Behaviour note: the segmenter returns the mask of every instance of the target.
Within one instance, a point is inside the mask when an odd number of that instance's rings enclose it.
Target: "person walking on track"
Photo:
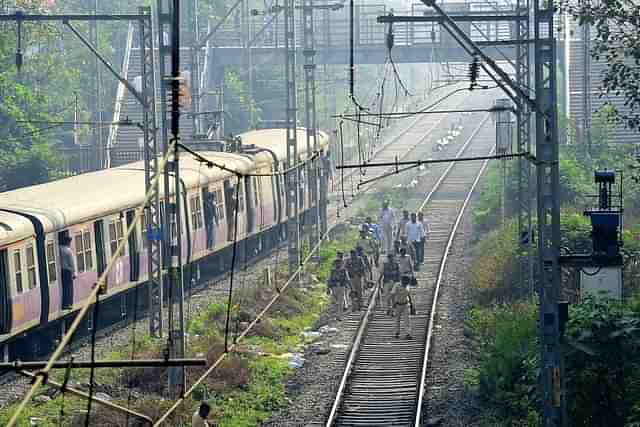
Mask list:
[[[375,255],[376,251],[376,247],[375,243],[371,237],[369,236],[369,232],[362,229],[360,232],[360,238],[357,243],[357,247],[362,247],[365,255],[367,258],[369,265],[372,266],[374,265]],[[372,279],[372,277],[369,278]]]
[[[395,337],[400,338],[401,323],[403,324],[404,328],[403,328],[406,333],[405,338],[408,339],[412,339],[411,332],[410,309],[410,295],[408,287],[410,279],[407,275],[401,277],[401,282],[395,284],[391,292],[394,309],[396,313],[395,330]]]
[[[406,247],[401,247],[400,252],[400,256],[398,260],[399,270],[401,276],[413,277],[414,267],[412,259],[407,252]]]
[[[350,294],[352,305],[352,311],[360,311],[362,304],[363,282],[365,278],[366,268],[364,261],[357,253],[355,249],[350,251],[350,257],[346,263],[346,269],[349,275],[351,283],[351,289]]]
[[[398,223],[397,238],[402,241],[402,237],[406,237],[406,228],[405,230],[406,224],[410,221],[409,212],[406,210],[403,211],[403,216]]]
[[[379,217],[379,223],[382,229],[382,251],[388,254],[393,251],[394,231],[394,227],[397,221],[394,209],[391,208],[388,200],[384,200],[382,208]]]
[[[415,252],[415,256],[414,260],[415,264],[415,270],[419,272],[421,260],[423,259],[421,240],[422,241],[424,235],[424,231],[422,223],[417,221],[416,213],[412,213],[411,216],[410,222],[406,224],[405,229],[406,227],[405,233],[406,232],[408,243],[413,246]]]
[[[348,273],[344,267],[343,260],[339,258],[334,260],[334,265],[329,276],[327,293],[331,295],[333,299],[333,302],[336,306],[337,320],[341,321],[344,310],[345,300],[345,292],[349,285],[350,278]]]
[[[393,253],[389,253],[387,256],[387,260],[383,265],[383,270],[379,280],[382,280],[382,296],[381,300],[384,308],[386,307],[388,316],[393,314],[393,305],[391,297],[391,292],[395,284],[400,281],[400,272],[398,264]]]
[[[421,256],[419,259],[419,263],[422,264],[424,263],[425,251],[425,246],[426,242],[429,232],[429,226],[427,222],[424,218],[424,214],[421,212],[418,213],[418,219],[417,217],[418,222],[422,224],[423,228],[423,235],[420,241],[420,252]]]

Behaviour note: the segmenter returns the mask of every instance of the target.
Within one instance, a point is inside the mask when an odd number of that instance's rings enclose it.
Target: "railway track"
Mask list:
[[[453,121],[452,117],[442,114],[435,114],[420,117],[412,121],[410,125],[394,132],[389,142],[380,148],[371,161],[384,161],[389,158],[397,158],[403,160],[433,155],[429,141],[437,139],[445,135],[448,128]],[[192,289],[193,294],[205,293],[211,296],[215,294],[225,295],[228,285],[226,280],[228,272],[211,278]],[[106,328],[99,331],[98,340],[98,346],[100,346],[101,337],[108,338],[118,331],[130,328],[133,324],[128,320],[113,324]],[[448,99],[437,107],[442,108],[449,108],[459,106],[466,101],[463,94],[457,94]],[[270,253],[266,253],[247,261],[248,267],[253,266],[270,257],[280,249],[275,249]],[[70,352],[75,353],[82,350],[87,345],[87,336],[75,340]],[[0,375],[0,385],[6,386],[19,378],[14,374]],[[389,170],[378,169],[374,172],[368,172],[364,179],[368,179],[388,173]],[[341,220],[337,217],[335,207],[329,213],[329,220],[332,225]],[[371,192],[377,188],[377,184],[364,187],[364,192]],[[486,104],[486,97],[479,97],[473,104]],[[138,316],[138,322],[145,322],[147,318],[146,312]],[[359,172],[355,171],[354,176],[358,176]],[[445,156],[450,153],[441,153]],[[350,210],[346,215],[351,215]],[[105,344],[108,348],[111,344]]]
[[[327,426],[420,426],[423,415],[423,403],[425,380],[428,371],[429,353],[439,290],[443,283],[443,274],[448,260],[447,255],[461,219],[473,191],[488,162],[475,162],[439,164],[432,169],[429,176],[421,186],[429,191],[417,192],[415,197],[408,201],[408,206],[413,210],[422,210],[430,224],[430,232],[425,253],[425,261],[421,271],[417,273],[418,285],[412,292],[417,315],[412,316],[412,340],[395,339],[394,320],[376,303],[378,290],[374,291],[360,325],[344,367],[344,372],[327,419],[323,424]],[[495,132],[488,115],[477,116],[480,122],[457,151],[456,157],[488,155],[495,143]]]

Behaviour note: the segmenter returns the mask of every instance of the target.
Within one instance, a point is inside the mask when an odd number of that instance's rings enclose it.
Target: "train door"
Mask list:
[[[98,220],[94,222],[94,228],[95,240],[97,263],[97,271],[98,277],[102,275],[106,268],[105,242],[104,233],[104,224],[103,220]]]
[[[243,237],[243,225],[246,221],[243,216],[243,212],[245,211],[245,195],[244,186],[241,181],[237,186],[232,184],[231,180],[224,180],[224,187],[227,222],[227,241],[234,241],[234,226],[237,217],[238,229],[237,238],[240,239]],[[236,208],[237,206],[238,214],[236,218]],[[238,197],[236,201],[236,192]]]
[[[254,185],[254,181],[251,177],[247,177],[244,179],[245,195],[245,206],[247,207],[246,216],[247,220],[246,227],[246,231],[248,235],[255,231],[256,215],[256,207],[254,203],[254,193],[256,189]]]
[[[129,258],[130,262],[129,266],[130,274],[130,282],[134,282],[138,281],[139,277],[140,267],[140,253],[138,247],[138,236],[137,227],[134,227],[128,238]],[[133,223],[135,216],[135,210],[130,210],[126,212],[126,217],[127,227],[131,227]]]
[[[10,331],[12,321],[11,316],[11,296],[9,282],[8,263],[7,250],[0,250],[0,334],[8,334]]]

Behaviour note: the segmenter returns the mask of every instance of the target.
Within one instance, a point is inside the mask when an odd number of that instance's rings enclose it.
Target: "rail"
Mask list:
[[[421,427],[422,412],[426,383],[426,379],[429,360],[429,355],[433,333],[433,328],[438,299],[439,292],[443,277],[448,256],[450,250],[459,225],[465,212],[474,191],[488,164],[489,160],[485,160],[470,189],[457,216],[453,227],[448,239],[444,253],[440,264],[435,286],[428,324],[427,335],[425,342],[425,346],[423,362],[420,380],[414,427]],[[490,153],[495,152],[493,148]]]
[[[345,390],[350,377],[368,325],[377,301],[377,295],[379,291],[379,286],[377,286],[373,296],[370,300],[367,311],[363,317],[349,354],[340,383],[325,426],[332,427],[337,418],[339,409],[345,396]],[[438,287],[442,276],[447,259],[447,255],[451,245],[458,226],[471,195],[484,170],[488,160],[486,160],[480,172],[476,178],[459,212],[453,228],[449,236],[444,254],[439,266]],[[437,304],[437,290],[434,295],[427,333],[425,359],[423,363],[419,386],[418,405],[416,409],[416,427],[419,426],[420,409],[422,405],[422,396],[424,392],[424,386],[426,375],[426,359],[430,345],[429,345],[432,333],[432,324],[435,312],[433,307]],[[424,208],[449,175],[456,163],[452,162],[442,173],[420,206],[419,211]],[[490,115],[486,114],[456,154],[455,158],[462,156],[478,133],[484,126]],[[408,155],[418,144],[412,146],[404,156]]]

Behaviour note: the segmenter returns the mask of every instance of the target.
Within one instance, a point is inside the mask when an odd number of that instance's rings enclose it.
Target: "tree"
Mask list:
[[[637,0],[584,0],[576,2],[572,0],[559,0],[560,7],[568,12],[581,25],[590,25],[595,31],[591,54],[596,61],[602,61],[606,63],[606,69],[603,77],[602,88],[604,92],[622,96],[628,111],[621,111],[613,107],[615,116],[630,128],[635,129],[640,128],[640,39],[638,35],[640,31],[640,9],[637,4]]]

